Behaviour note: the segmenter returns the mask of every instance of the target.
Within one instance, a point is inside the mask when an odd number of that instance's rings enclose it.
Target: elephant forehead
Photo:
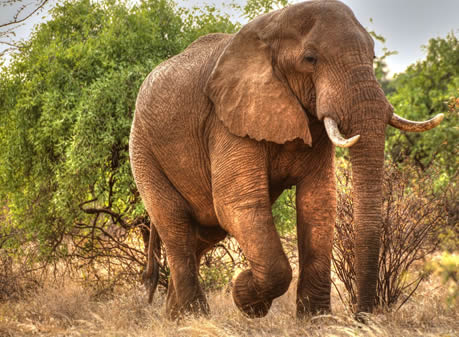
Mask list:
[[[349,49],[365,49],[368,51],[373,51],[373,41],[362,25],[358,21],[349,7],[338,1],[328,1],[310,1],[297,4],[287,7],[284,13],[282,13],[283,18],[280,21],[282,25],[281,29],[283,38],[288,40],[297,41],[301,44],[312,44],[319,48],[326,49],[341,49],[345,47]]]
[[[298,24],[305,23],[305,21],[315,20],[326,21],[341,23],[351,20],[352,21],[357,21],[351,9],[340,1],[332,1],[328,0],[326,1],[320,0],[322,1],[309,1],[300,3],[287,7],[285,13],[288,17],[288,24]]]

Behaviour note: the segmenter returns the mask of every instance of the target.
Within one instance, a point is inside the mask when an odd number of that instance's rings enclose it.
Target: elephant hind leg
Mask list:
[[[158,231],[161,238],[164,243],[171,275],[171,279],[166,308],[167,316],[171,319],[176,319],[185,314],[191,313],[198,314],[209,314],[209,308],[204,294],[200,286],[198,276],[198,262],[196,254],[198,243],[195,226],[190,219],[182,219],[177,215],[181,213],[176,209],[173,216],[162,213],[155,218],[158,224]]]
[[[171,319],[175,319],[186,313],[202,313],[207,314],[209,310],[207,302],[199,284],[196,256],[197,244],[197,227],[193,222],[188,204],[163,173],[151,155],[146,155],[141,151],[131,153],[131,159],[135,180],[141,197],[161,240],[164,244],[170,269],[172,285],[168,291],[168,300],[166,306],[167,315]]]
[[[195,252],[197,269],[199,272],[200,262],[202,257],[216,244],[225,238],[227,234],[222,228],[218,227],[198,227],[197,233],[198,239],[197,237],[196,254]],[[169,285],[167,299],[167,306],[170,308],[178,308],[177,297],[174,285],[173,280],[170,280]]]

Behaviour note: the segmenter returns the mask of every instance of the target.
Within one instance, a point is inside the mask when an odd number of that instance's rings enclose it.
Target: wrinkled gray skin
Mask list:
[[[291,281],[292,271],[273,223],[271,205],[284,189],[296,185],[299,274],[297,293],[297,315],[330,311],[330,266],[336,203],[334,169],[334,147],[325,132],[323,118],[332,117],[346,138],[360,133],[360,141],[350,149],[354,183],[354,215],[357,226],[355,246],[358,296],[357,311],[371,312],[375,295],[381,214],[381,183],[383,168],[385,128],[393,112],[373,72],[374,43],[348,7],[337,1],[312,1],[294,5],[256,18],[234,35],[214,34],[200,38],[180,54],[161,64],[146,78],[139,92],[130,141],[131,164],[137,186],[153,224],[165,246],[171,274],[166,311],[173,319],[188,311],[208,313],[208,304],[197,280],[200,256],[229,233],[238,241],[250,264],[250,269],[241,273],[234,282],[233,299],[238,308],[250,317],[260,317],[267,314],[273,299],[285,293]]]

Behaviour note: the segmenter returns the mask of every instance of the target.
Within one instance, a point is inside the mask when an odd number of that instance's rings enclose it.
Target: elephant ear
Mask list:
[[[205,92],[215,105],[216,114],[231,133],[241,137],[248,136],[253,139],[270,141],[280,144],[299,138],[311,146],[312,141],[309,129],[307,116],[301,105],[291,91],[276,75],[273,68],[273,57],[271,48],[266,42],[268,35],[272,35],[275,30],[273,26],[274,22],[266,15],[243,27],[230,41],[218,59],[205,88]],[[264,42],[259,36],[265,37]]]

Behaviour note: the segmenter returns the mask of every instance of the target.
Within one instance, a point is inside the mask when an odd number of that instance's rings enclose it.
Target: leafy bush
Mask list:
[[[223,288],[229,286],[232,279],[235,273],[248,268],[248,262],[235,238],[229,237],[218,244],[202,258],[200,270],[200,276],[204,290],[214,290]]]
[[[443,284],[447,286],[448,290],[448,296],[446,300],[448,305],[452,307],[456,305],[459,298],[459,256],[455,253],[444,252],[440,257],[431,261],[426,264],[425,269],[428,274],[433,273],[440,277]]]
[[[459,170],[458,152],[459,146],[459,130],[457,126],[459,122],[458,105],[459,89],[459,41],[453,32],[444,37],[431,39],[425,48],[426,58],[408,67],[405,72],[397,75],[389,85],[392,92],[389,96],[390,101],[399,115],[414,120],[423,120],[431,118],[439,113],[445,113],[445,119],[433,132],[419,133],[412,133],[402,132],[393,128],[388,128],[387,135],[386,149],[392,160],[401,163],[408,157],[419,169],[426,170],[433,166],[437,167],[442,178],[446,179]]]
[[[20,254],[24,246],[32,242],[37,249],[30,263],[64,259],[87,281],[105,284],[108,288],[119,282],[134,283],[145,260],[141,233],[149,222],[133,180],[129,164],[128,141],[137,92],[143,80],[154,67],[164,60],[180,52],[201,35],[213,32],[233,32],[237,27],[227,17],[214,10],[201,12],[181,9],[169,0],[145,0],[133,5],[128,1],[104,1],[77,0],[61,2],[52,10],[52,19],[38,26],[32,36],[12,57],[10,64],[2,68],[0,83],[0,199],[8,205],[8,224],[0,226],[0,241],[5,241],[1,248],[6,255]]]
[[[273,217],[278,232],[282,235],[289,233],[296,230],[296,188],[295,186],[290,189],[284,191],[279,197],[273,205],[272,209]]]

